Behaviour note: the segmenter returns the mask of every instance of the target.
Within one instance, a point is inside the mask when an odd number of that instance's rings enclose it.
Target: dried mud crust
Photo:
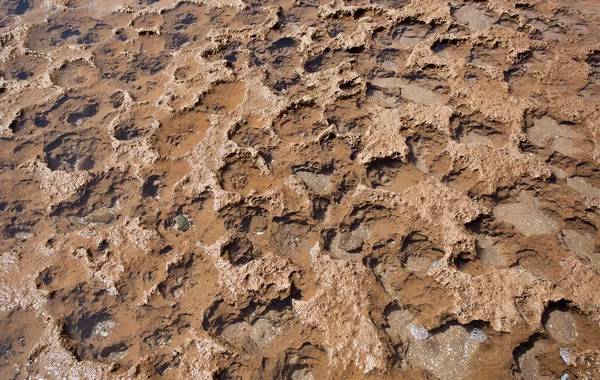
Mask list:
[[[490,0],[486,1],[398,0],[347,1],[151,0],[94,1],[84,0],[0,0],[0,377],[64,379],[210,378],[229,379],[448,379],[600,379],[600,182],[598,134],[600,130],[600,11],[595,0]]]

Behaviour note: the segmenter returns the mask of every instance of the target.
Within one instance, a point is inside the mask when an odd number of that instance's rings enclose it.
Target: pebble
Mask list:
[[[570,348],[560,348],[559,351],[559,353],[564,362],[568,365],[571,363],[572,351]]]
[[[105,320],[99,322],[95,325],[93,330],[93,334],[103,336],[101,337],[106,337],[108,336],[115,326],[115,322],[111,320]]]
[[[185,231],[189,230],[190,226],[188,220],[184,215],[180,214],[175,217],[175,222],[177,229],[185,232]]]
[[[429,338],[429,333],[425,327],[419,326],[411,324],[409,328],[410,328],[410,331],[414,338],[418,341],[425,340]]]
[[[86,217],[88,223],[103,224],[109,224],[114,221],[114,214],[109,211],[105,210],[98,210],[93,212]]]
[[[477,341],[482,343],[487,341],[488,339],[487,335],[482,330],[478,328],[474,328],[469,334],[471,340]]]

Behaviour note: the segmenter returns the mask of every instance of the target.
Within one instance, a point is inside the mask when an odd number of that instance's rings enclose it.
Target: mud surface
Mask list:
[[[212,0],[200,1],[141,0],[0,0],[0,379],[66,379],[209,378],[230,379],[600,379],[600,168],[600,9],[596,0],[439,0],[291,1]]]

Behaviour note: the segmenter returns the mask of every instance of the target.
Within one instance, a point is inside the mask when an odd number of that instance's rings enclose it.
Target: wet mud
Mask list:
[[[0,378],[7,379],[450,379],[600,379],[600,145],[600,11],[596,0],[397,0],[296,0],[274,1],[228,0],[0,0]]]

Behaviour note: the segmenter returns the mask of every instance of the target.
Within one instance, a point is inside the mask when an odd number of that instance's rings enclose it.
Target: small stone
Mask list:
[[[488,339],[487,335],[482,330],[478,328],[474,328],[470,333],[469,335],[471,340],[477,341],[482,343],[487,341]]]
[[[106,337],[108,336],[115,326],[115,322],[111,320],[105,320],[99,322],[95,325],[93,330],[93,334],[103,336],[101,337]]]
[[[568,365],[571,363],[572,351],[570,348],[560,348],[559,351],[559,353],[564,362]]]
[[[292,373],[291,378],[293,380],[313,380],[315,379],[314,375],[310,372],[309,368],[303,368],[299,370],[296,370]]]
[[[429,338],[429,332],[424,327],[411,324],[409,328],[411,333],[415,339],[416,340],[418,341],[425,340]]]
[[[280,329],[274,326],[269,320],[262,318],[255,322],[255,324],[251,327],[249,335],[252,340],[259,346],[264,346],[273,340],[276,336],[279,333]]]
[[[178,230],[185,231],[189,230],[190,226],[188,220],[184,215],[180,214],[175,217],[175,224]]]
[[[174,298],[179,299],[183,294],[183,287],[178,287],[172,291],[172,294]]]
[[[114,221],[114,215],[112,212],[105,210],[97,210],[90,214],[86,217],[88,223],[101,224],[109,224]]]
[[[18,240],[25,241],[31,238],[32,234],[30,232],[26,231],[19,231],[14,234],[14,237]]]

